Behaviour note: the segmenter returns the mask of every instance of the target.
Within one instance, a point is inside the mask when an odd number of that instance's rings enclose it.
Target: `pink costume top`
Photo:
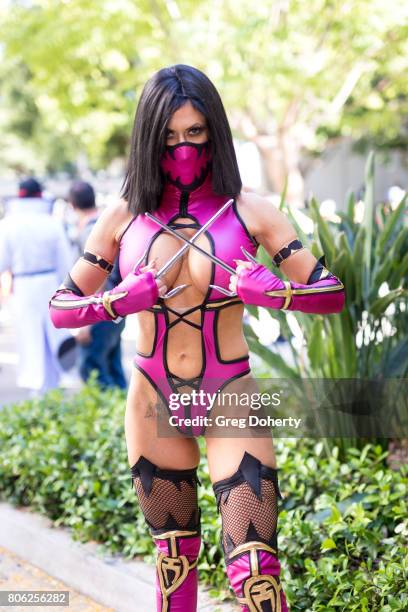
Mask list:
[[[181,314],[168,306],[163,298],[159,298],[156,304],[147,310],[154,312],[155,334],[152,351],[148,356],[136,351],[134,364],[149,380],[166,404],[174,424],[178,423],[179,418],[193,418],[199,416],[208,416],[207,404],[197,400],[188,406],[181,406],[170,410],[169,405],[169,394],[180,392],[178,388],[187,385],[192,389],[213,393],[222,388],[229,382],[250,372],[248,354],[238,359],[226,360],[221,358],[217,333],[217,318],[220,309],[242,302],[238,297],[229,298],[218,291],[209,287],[201,303]],[[160,205],[153,215],[177,231],[182,227],[199,229],[229,198],[214,193],[211,184],[211,173],[196,189],[185,191],[166,181]],[[234,258],[242,258],[241,246],[255,256],[258,244],[249,233],[238,212],[235,201],[205,232],[211,246],[211,252],[235,269]],[[198,376],[192,379],[182,379],[171,372],[167,362],[166,348],[168,331],[173,326],[182,323],[191,325],[200,330],[202,341],[202,368]],[[123,278],[134,268],[135,263],[147,248],[146,263],[153,243],[164,230],[144,215],[140,214],[131,221],[121,238],[119,258],[120,271]],[[228,289],[230,274],[219,266],[211,262],[211,283]],[[196,435],[203,433],[203,426],[188,427],[181,422],[177,426],[180,431]],[[196,310],[201,312],[201,322],[197,324],[184,318]],[[176,320],[169,321],[169,311],[177,316]],[[174,221],[183,216],[182,224]]]

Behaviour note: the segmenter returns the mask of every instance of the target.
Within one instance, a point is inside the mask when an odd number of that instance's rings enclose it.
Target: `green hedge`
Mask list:
[[[281,486],[283,496],[279,524],[279,543],[285,589],[293,610],[401,611],[408,609],[407,585],[407,469],[404,465],[399,472],[389,470],[385,463],[386,453],[378,446],[367,445],[363,450],[348,448],[345,462],[340,461],[336,446],[328,458],[319,440],[276,440]],[[141,556],[153,562],[153,545],[131,485],[124,434],[124,394],[118,391],[102,392],[93,383],[69,399],[58,391],[49,393],[44,399],[7,407],[0,412],[0,496],[17,505],[28,505],[51,518],[58,524],[70,527],[74,538],[83,541],[94,540],[102,543],[110,552],[122,554],[127,557]],[[219,541],[221,527],[204,457],[200,466],[200,503],[202,510],[204,543],[199,566],[201,580],[211,585],[215,595],[227,597],[228,593]]]

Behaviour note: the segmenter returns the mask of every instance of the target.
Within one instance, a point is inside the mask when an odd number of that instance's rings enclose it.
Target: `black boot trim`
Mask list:
[[[164,470],[159,468],[142,455],[134,465],[130,468],[132,479],[132,488],[134,484],[133,480],[136,476],[140,478],[143,489],[146,496],[150,494],[152,487],[154,477],[159,479],[168,480],[174,483],[177,488],[180,488],[180,483],[186,481],[193,487],[197,484],[201,484],[197,476],[197,468],[185,470]]]
[[[248,482],[256,496],[260,499],[261,491],[261,479],[271,480],[274,484],[277,496],[282,500],[282,496],[279,488],[278,479],[278,469],[269,467],[264,465],[250,453],[245,452],[237,471],[230,477],[214,483],[213,487],[217,500],[218,508],[222,497],[226,502],[230,489],[245,482]],[[221,493],[225,493],[224,497]]]

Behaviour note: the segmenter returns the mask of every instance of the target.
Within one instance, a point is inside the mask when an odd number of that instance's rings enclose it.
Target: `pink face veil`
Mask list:
[[[175,145],[166,146],[165,151],[160,162],[160,166],[166,179],[182,191],[192,191],[201,185],[205,180],[211,168],[211,159],[210,140],[203,143],[182,142]]]

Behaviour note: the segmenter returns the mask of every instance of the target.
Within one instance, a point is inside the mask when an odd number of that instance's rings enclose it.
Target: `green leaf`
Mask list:
[[[287,207],[286,211],[288,216],[292,223],[300,240],[305,247],[309,242],[309,238],[298,223],[295,217],[292,212],[291,208]]]
[[[390,304],[400,297],[408,295],[408,291],[405,291],[399,288],[391,291],[385,296],[381,297],[377,299],[369,306],[369,310],[371,314],[375,317],[381,316]]]
[[[260,344],[258,341],[250,337],[247,339],[250,350],[262,358],[271,369],[271,377],[273,373],[279,374],[280,376],[292,378],[298,378],[299,374],[294,369],[287,365],[281,356],[275,353],[270,349]]]
[[[388,282],[390,289],[395,289],[401,286],[406,283],[407,279],[406,278],[408,274],[408,251],[403,258],[400,264],[396,265],[394,270],[388,280]]]
[[[310,334],[308,346],[308,355],[311,362],[313,368],[318,369],[322,362],[323,352],[323,327],[322,318],[318,315],[316,315],[313,322],[312,329]]]
[[[308,571],[310,574],[315,575],[317,574],[317,569],[315,564],[313,561],[313,560],[306,558],[304,562],[305,567]]]
[[[379,372],[384,378],[389,378],[403,376],[407,370],[408,364],[408,337],[405,337],[389,352],[385,354],[381,364],[382,366]]]
[[[365,236],[365,229],[362,224],[357,232],[354,246],[353,261],[353,268],[355,279],[355,300],[358,305],[361,302],[363,297],[363,255]]]
[[[322,542],[321,546],[321,550],[323,551],[330,550],[336,548],[337,548],[336,544],[333,539],[329,538],[327,538]]]
[[[286,176],[283,190],[281,194],[279,206],[279,210],[282,210],[286,200],[286,196],[288,184],[288,177]]]
[[[379,256],[384,253],[389,241],[396,226],[403,217],[403,215],[406,209],[406,203],[408,194],[406,193],[399,204],[397,208],[388,215],[386,223],[383,232],[381,233],[377,243],[375,251],[377,256]]]
[[[354,210],[356,202],[355,203],[355,198],[354,191],[351,190],[348,195],[347,200],[346,211],[347,209],[347,218],[350,223],[354,224]]]
[[[317,201],[312,197],[310,204],[314,219],[317,225],[318,234],[321,245],[326,258],[327,265],[330,266],[335,255],[334,250],[333,238],[330,232],[327,222],[321,217]]]

